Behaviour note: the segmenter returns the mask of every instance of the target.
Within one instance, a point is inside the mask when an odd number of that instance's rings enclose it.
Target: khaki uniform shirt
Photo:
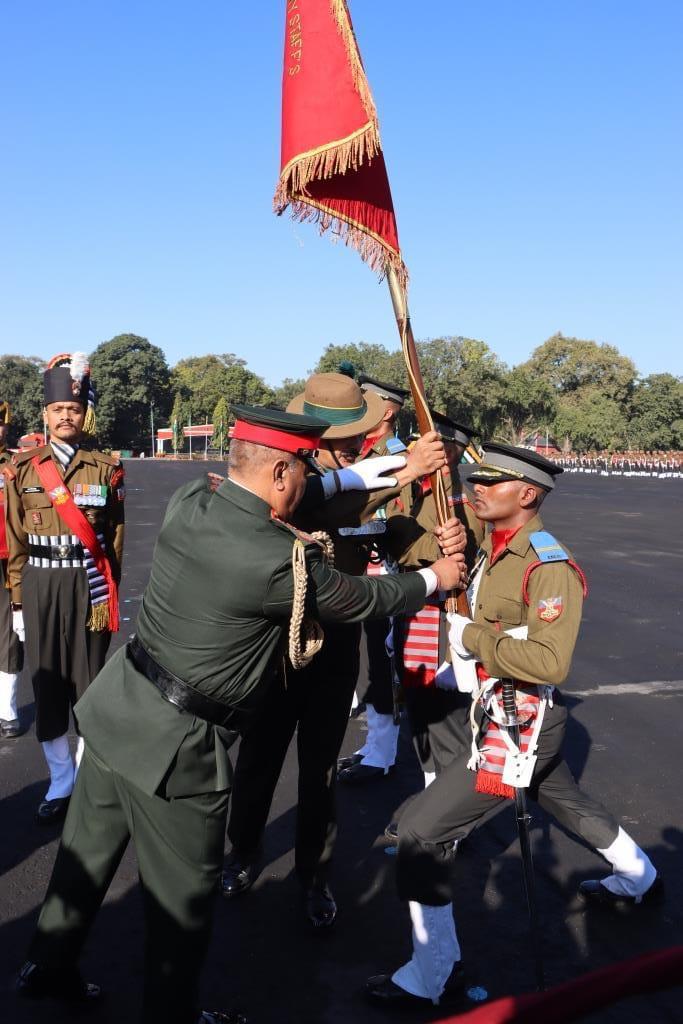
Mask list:
[[[474,622],[463,629],[463,645],[475,655],[489,675],[540,684],[562,684],[568,675],[582,613],[583,585],[578,573],[565,561],[545,562],[532,571],[528,581],[528,606],[523,599],[523,583],[526,569],[539,558],[529,539],[531,533],[544,529],[540,517],[536,516],[516,533],[505,550],[490,566],[491,536],[487,536],[481,545],[486,557],[472,615]],[[506,635],[505,631],[523,625],[528,625],[528,640],[518,640]]]
[[[433,532],[438,524],[435,501],[431,490],[425,494],[418,485],[404,487],[398,500],[393,500],[387,507],[388,524],[387,549],[402,568],[410,569],[426,567],[442,556]],[[467,542],[465,553],[467,568],[471,570],[484,535],[483,527],[471,508],[465,501],[466,497],[457,474],[444,474],[444,484],[451,508],[451,513],[460,520],[466,530]]]
[[[124,505],[123,470],[118,461],[102,452],[81,445],[65,472],[56,458],[50,445],[17,454],[13,460],[12,479],[6,482],[8,558],[8,579],[13,602],[21,604],[21,575],[28,558],[28,535],[57,536],[72,533],[59,516],[41,482],[31,461],[37,457],[41,462],[50,459],[56,464],[65,484],[73,494],[75,485],[97,485],[106,488],[105,504],[79,506],[97,534],[104,535],[104,551],[110,561],[113,577],[118,582],[121,576],[124,535]]]

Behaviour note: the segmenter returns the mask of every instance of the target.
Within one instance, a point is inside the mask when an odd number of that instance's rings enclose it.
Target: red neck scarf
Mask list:
[[[522,527],[520,526],[506,530],[493,530],[491,534],[492,549],[490,559],[490,565],[494,564],[506,549],[512,539]]]

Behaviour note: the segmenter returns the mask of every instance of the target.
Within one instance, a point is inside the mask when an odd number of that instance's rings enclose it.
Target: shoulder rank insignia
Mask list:
[[[542,563],[560,561],[569,561],[569,556],[567,553],[551,534],[546,531],[537,531],[529,535],[529,540],[538,558]]]
[[[538,618],[545,622],[549,623],[554,621],[561,615],[563,608],[563,600],[562,596],[557,596],[539,600],[537,607],[537,614]]]
[[[386,441],[386,448],[391,455],[397,455],[407,450],[406,446],[400,438],[393,436]]]

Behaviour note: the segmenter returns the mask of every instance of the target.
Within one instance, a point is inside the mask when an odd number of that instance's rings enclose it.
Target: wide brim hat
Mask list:
[[[384,400],[374,392],[363,393],[356,382],[343,374],[333,373],[312,374],[308,380],[304,391],[292,399],[287,406],[287,412],[317,417],[330,424],[321,435],[324,440],[341,439],[367,433],[379,424],[385,413]]]

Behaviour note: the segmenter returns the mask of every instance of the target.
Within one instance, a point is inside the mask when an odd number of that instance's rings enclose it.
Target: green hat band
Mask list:
[[[344,408],[333,408],[326,406],[320,406],[304,401],[303,406],[303,411],[308,415],[323,419],[331,426],[351,424],[360,420],[366,415],[367,409],[367,405],[364,400],[360,407]]]

